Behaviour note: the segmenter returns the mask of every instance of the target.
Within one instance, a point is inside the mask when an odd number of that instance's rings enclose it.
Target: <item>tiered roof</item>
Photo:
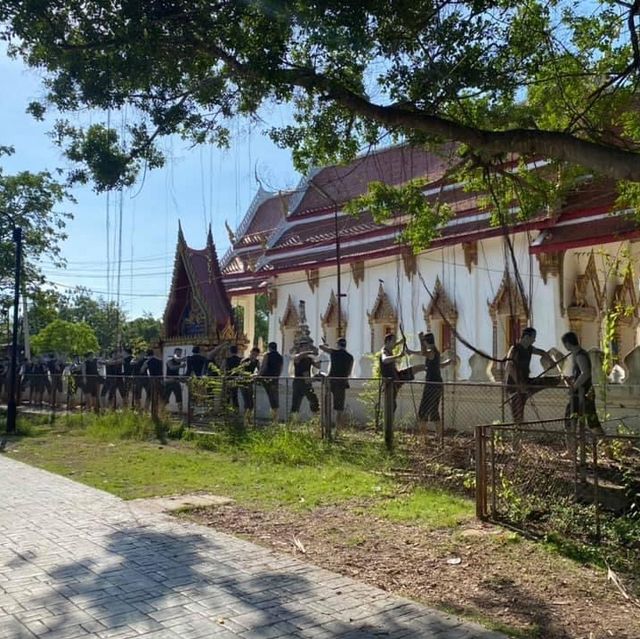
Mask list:
[[[193,341],[208,343],[216,343],[225,336],[233,332],[234,319],[229,297],[225,288],[210,227],[208,232],[206,246],[201,249],[193,249],[187,245],[180,224],[178,238],[171,289],[163,319],[164,333],[163,338],[167,341],[189,338]]]
[[[231,294],[264,290],[270,277],[279,273],[336,265],[336,211],[342,263],[347,263],[364,259],[370,260],[407,251],[397,240],[407,221],[400,211],[384,224],[375,223],[368,210],[356,217],[342,213],[344,204],[367,192],[370,181],[380,181],[393,185],[400,185],[416,178],[426,178],[425,198],[448,204],[454,213],[431,247],[465,243],[503,234],[503,228],[491,226],[491,213],[478,194],[464,191],[461,184],[453,183],[446,174],[451,146],[438,154],[423,149],[401,145],[366,154],[346,166],[330,166],[311,172],[293,192],[284,194],[259,191],[237,232],[231,248],[223,260],[223,274],[226,287]],[[607,214],[615,209],[615,184],[605,180],[587,180],[569,196],[560,211],[543,211],[537,216],[515,226],[511,230],[543,230],[531,247],[531,252],[560,250],[581,243],[603,243],[640,233],[640,229],[633,222]],[[585,229],[579,224],[592,216],[594,224]],[[547,164],[542,161],[537,164],[542,168]]]

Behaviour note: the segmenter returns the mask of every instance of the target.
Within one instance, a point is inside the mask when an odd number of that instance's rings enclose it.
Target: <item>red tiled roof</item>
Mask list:
[[[310,212],[332,208],[334,202],[343,203],[367,192],[369,183],[375,181],[381,181],[391,185],[399,185],[417,177],[428,177],[431,181],[441,178],[447,166],[446,160],[424,149],[402,145],[393,147],[365,155],[344,166],[329,166],[321,169],[306,182],[312,182],[315,187],[310,185],[305,189],[304,193],[291,212],[291,216],[299,216]]]
[[[627,215],[623,216],[610,215],[605,213],[598,217],[588,218],[567,219],[561,218],[556,224],[545,229],[529,248],[530,253],[558,252],[571,248],[576,248],[584,246],[604,244],[640,237],[640,225],[638,221]]]
[[[204,306],[205,319],[202,328],[203,334],[209,337],[215,336],[215,331],[221,331],[228,325],[233,325],[234,319],[230,301],[223,280],[211,231],[209,230],[206,247],[202,249],[194,249],[187,246],[180,227],[171,289],[164,315],[164,324],[165,336],[169,338],[182,337],[183,319],[190,311],[191,300],[190,293]]]
[[[210,239],[206,248],[202,249],[193,249],[189,247],[186,250],[196,281],[194,285],[198,290],[208,309],[210,323],[222,331],[229,322],[233,323],[233,311],[224,286],[216,252],[212,239]]]
[[[266,199],[263,203],[259,205],[248,226],[240,238],[236,238],[235,247],[252,245],[261,243],[269,237],[285,217],[289,198],[288,194],[279,194]]]
[[[289,200],[290,214],[284,219],[283,207],[277,207],[278,195],[262,202],[245,231],[246,238],[254,231],[263,238],[260,245],[252,243],[252,238],[236,244],[235,257],[242,265],[226,261],[225,280],[228,291],[236,291],[248,287],[258,288],[269,277],[280,272],[309,268],[335,263],[336,239],[334,203],[341,205],[366,191],[370,181],[379,180],[389,184],[400,184],[419,176],[430,180],[424,191],[428,199],[450,204],[454,217],[431,244],[433,248],[496,236],[503,232],[503,228],[491,226],[490,207],[485,203],[483,194],[464,192],[461,186],[444,181],[445,159],[424,150],[400,146],[365,156],[344,167],[326,167],[307,180],[303,191],[291,194]],[[615,185],[609,180],[595,179],[585,181],[566,197],[560,216],[546,212],[510,228],[511,232],[527,229],[549,229],[539,248],[532,247],[532,252],[551,250],[570,241],[586,243],[612,241],[637,231],[629,221],[599,221],[585,225],[570,221],[612,210],[616,198]],[[338,222],[342,259],[346,262],[364,258],[370,259],[398,253],[407,249],[394,241],[405,222],[401,211],[390,219],[389,224],[377,224],[366,211],[357,218],[339,213]],[[276,232],[266,229],[275,227],[274,220],[279,220]],[[263,247],[265,237],[269,235],[269,244]],[[264,207],[263,217],[257,216]]]

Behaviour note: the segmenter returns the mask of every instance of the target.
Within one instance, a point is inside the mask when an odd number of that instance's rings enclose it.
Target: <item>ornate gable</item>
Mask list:
[[[384,290],[383,284],[380,282],[377,296],[371,311],[367,313],[369,319],[369,323],[393,322],[393,323],[397,322],[397,315],[395,310],[391,303],[387,294]]]
[[[592,250],[588,260],[584,276],[590,285],[593,292],[598,310],[603,310],[604,304],[604,288],[601,284],[597,270],[593,251]]]
[[[197,250],[187,246],[182,229],[179,223],[178,235],[171,288],[164,314],[163,329],[163,340],[168,341],[185,341],[213,345],[218,344],[224,334],[225,339],[237,338],[231,305],[223,284],[219,265],[210,228],[208,233],[206,248]]]
[[[323,328],[330,327],[338,327],[338,299],[334,291],[332,289],[328,304],[324,314],[321,317],[321,324]],[[340,323],[343,331],[345,331],[347,323],[344,311],[340,308]]]
[[[620,322],[633,325],[639,322],[638,301],[633,281],[633,270],[629,268],[624,277],[622,284],[617,285],[614,291],[610,307],[613,310],[621,310]]]
[[[163,317],[163,339],[169,339],[178,338],[184,336],[204,336],[206,332],[206,309],[201,298],[193,288],[194,274],[189,258],[187,245],[179,222],[178,235],[170,293]]]
[[[595,256],[591,251],[584,274],[577,275],[573,289],[573,297],[570,305],[567,310],[568,317],[571,323],[572,330],[577,330],[579,323],[585,321],[587,322],[594,321],[603,310],[604,298],[604,289],[600,282],[595,263]],[[589,301],[589,291],[591,291],[595,302],[595,307]]]
[[[512,279],[509,273],[505,271],[499,288],[493,301],[488,302],[489,312],[494,322],[498,315],[511,315],[518,316],[525,319],[528,317],[528,302],[524,299],[521,290]]]
[[[455,322],[458,318],[458,314],[455,302],[451,301],[446,292],[438,277],[437,276],[432,297],[430,302],[426,309],[423,305],[423,311],[426,324],[429,325],[432,320],[436,320],[445,319],[451,322]]]
[[[279,322],[281,329],[289,328],[293,328],[297,329],[300,324],[300,317],[290,294],[289,294],[286,307],[282,317]]]

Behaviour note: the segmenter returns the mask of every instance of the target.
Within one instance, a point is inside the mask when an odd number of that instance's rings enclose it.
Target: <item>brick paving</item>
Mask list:
[[[98,639],[275,639],[281,637],[365,639],[376,637],[442,639],[502,639],[500,635],[348,578],[199,525],[179,521],[167,515],[149,512],[111,495],[21,463],[0,455],[0,636],[4,639],[72,639],[83,637]]]

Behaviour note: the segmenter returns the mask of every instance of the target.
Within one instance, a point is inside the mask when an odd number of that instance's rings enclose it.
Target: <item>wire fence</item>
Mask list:
[[[330,440],[336,437],[366,438],[403,450],[408,465],[402,477],[424,485],[440,485],[475,496],[477,515],[580,549],[599,545],[619,568],[632,571],[640,567],[640,389],[598,387],[598,407],[605,432],[596,434],[564,417],[568,398],[567,389],[559,384],[517,390],[501,384],[462,382],[433,384],[417,381],[398,382],[376,378],[270,378],[229,376],[189,377],[112,376],[88,378],[74,373],[65,375],[29,375],[20,380],[20,400],[24,409],[52,414],[87,410],[103,412],[126,408],[150,413],[154,418],[174,418],[193,430],[211,432],[233,424],[258,429],[274,423],[316,423],[318,436]],[[0,397],[6,398],[6,384],[1,384]]]
[[[456,432],[472,432],[477,425],[496,423],[534,423],[560,418],[564,415],[568,392],[559,379],[551,380],[543,386],[533,385],[524,389],[515,389],[502,384],[464,381],[432,383],[417,380],[388,382],[379,378],[332,379],[324,376],[300,379],[286,377],[268,378],[233,376],[180,377],[118,376],[83,377],[80,373],[71,372],[63,375],[24,375],[20,381],[19,403],[26,407],[52,413],[62,410],[110,410],[126,408],[163,412],[185,421],[188,426],[204,429],[215,428],[220,421],[240,416],[249,424],[259,426],[269,422],[307,421],[315,416],[322,422],[325,433],[332,429],[351,430],[391,431],[396,434],[413,433],[426,427],[437,433],[441,439]],[[608,385],[598,388],[598,407],[602,422],[622,425],[630,431],[640,433],[640,387]],[[7,389],[6,379],[0,378],[0,397],[6,401]]]
[[[558,419],[519,424],[489,424],[476,427],[476,510],[479,517],[510,525],[530,533],[546,538],[571,549],[578,554],[587,547],[599,546],[611,563],[626,570],[637,570],[640,565],[640,436],[628,433],[621,425],[609,424],[603,433],[593,432],[579,419]]]

